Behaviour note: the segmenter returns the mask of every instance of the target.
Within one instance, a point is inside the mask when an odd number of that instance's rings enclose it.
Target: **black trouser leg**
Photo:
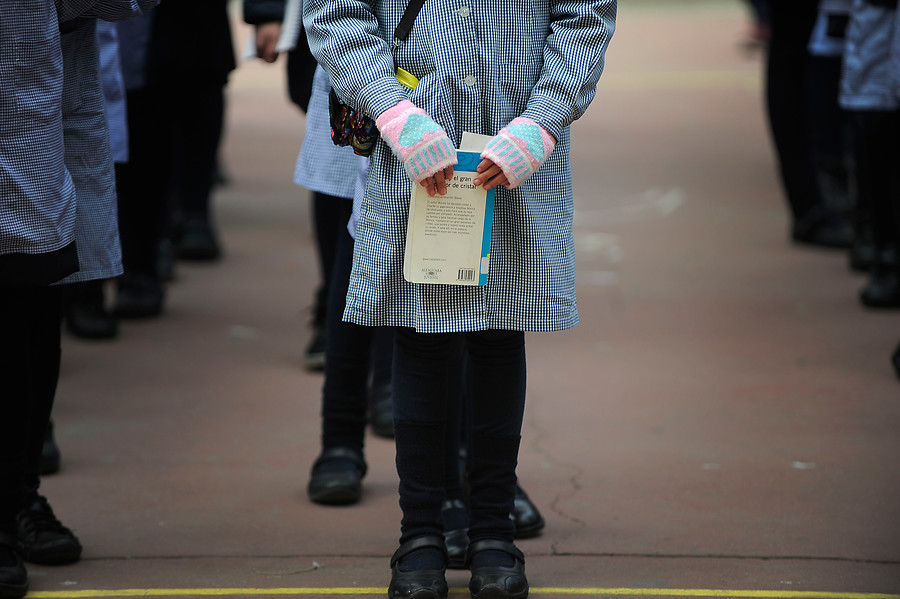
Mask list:
[[[352,201],[346,198],[341,198],[321,193],[314,192],[312,202],[313,224],[322,282],[316,293],[316,303],[314,311],[314,322],[317,326],[325,324],[325,315],[339,238],[343,235],[350,236],[346,228],[352,208]]]
[[[418,536],[442,534],[441,508],[445,497],[446,420],[448,400],[458,401],[458,397],[449,397],[451,381],[459,378],[458,359],[460,348],[458,334],[421,334],[407,328],[397,328],[395,334],[394,375],[394,425],[397,469],[400,480],[399,489],[400,505],[403,512],[400,543]]]
[[[161,90],[151,87],[127,94],[129,141],[129,162],[116,165],[119,224],[124,266],[126,275],[132,272],[156,276],[156,262],[158,245],[166,216],[168,188],[171,174],[173,138],[172,117],[168,108],[171,101],[166,100]]]
[[[338,232],[328,290],[328,307],[326,311],[326,356],[324,376],[322,414],[322,448],[347,447],[362,453],[365,433],[370,352],[370,347],[375,329],[342,321],[352,264],[354,242],[345,228]],[[336,214],[346,223],[352,207],[349,199],[331,198],[337,209]]]
[[[871,212],[874,240],[877,252],[875,266],[885,266],[884,262],[896,262],[896,254],[900,229],[895,209],[897,198],[896,184],[898,159],[894,137],[900,129],[900,113],[884,111],[856,111],[851,113],[858,200],[861,208]]]
[[[517,458],[525,404],[526,367],[524,333],[513,331],[482,331],[467,334],[472,395],[471,408],[471,449],[469,478],[470,492],[470,520],[469,537],[473,541],[490,538],[513,542],[514,524],[510,517],[514,507]]]
[[[34,288],[3,288],[0,292],[0,327],[3,331],[4,343],[0,344],[0,376],[4,384],[3,416],[0,420],[0,530],[11,533],[15,531],[15,515],[20,507],[26,490],[36,487],[38,482],[35,464],[39,462],[42,443],[51,412],[59,368],[61,289],[57,287],[38,287]]]
[[[769,121],[778,160],[779,171],[794,221],[804,217],[812,208],[821,203],[817,192],[811,150],[808,116],[808,71],[809,57],[806,49],[817,14],[817,0],[792,0],[788,2],[771,2],[771,35],[767,65],[766,94]]]
[[[185,111],[178,127],[178,137],[181,141],[182,160],[178,193],[186,221],[193,218],[207,220],[210,207],[210,196],[223,127],[225,106],[224,87],[215,83],[205,87],[198,87],[191,92],[194,109]]]
[[[516,464],[525,400],[525,367],[524,334],[520,332],[500,331],[448,334],[420,334],[408,329],[398,329],[396,333],[394,372],[397,466],[400,477],[400,501],[403,514],[401,543],[420,534],[441,534],[440,507],[446,495],[445,465],[447,457],[446,422],[449,401],[461,401],[458,391],[451,397],[452,381],[461,379],[460,361],[462,348],[458,340],[463,337],[470,356],[472,395],[471,428],[472,432],[470,471],[471,539],[490,538],[513,541],[513,524],[509,517],[514,505]]]

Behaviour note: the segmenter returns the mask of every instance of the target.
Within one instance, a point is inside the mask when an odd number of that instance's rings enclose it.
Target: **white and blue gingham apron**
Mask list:
[[[372,155],[366,191],[357,223],[354,261],[344,318],[357,324],[413,327],[420,332],[451,332],[490,329],[549,331],[568,329],[578,323],[575,289],[575,255],[572,231],[573,199],[569,158],[569,125],[583,114],[594,96],[615,22],[616,0],[426,0],[407,40],[396,53],[397,65],[420,79],[413,92],[397,84],[388,43],[405,7],[405,0],[306,0],[304,20],[313,52],[329,73],[341,99],[375,117],[406,97],[440,123],[458,146],[463,131],[493,135],[518,115],[536,120],[558,139],[557,147],[540,170],[516,190],[497,189],[488,282],[484,287],[414,284],[404,281],[402,265],[411,182],[386,144],[379,140]]]

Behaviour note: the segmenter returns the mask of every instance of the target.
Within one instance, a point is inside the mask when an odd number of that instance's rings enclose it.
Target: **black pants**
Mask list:
[[[469,355],[469,382],[471,390],[471,410],[467,412],[467,426],[471,433],[469,448],[470,540],[493,539],[512,541],[514,528],[509,515],[513,509],[516,479],[515,473],[525,401],[526,371],[524,336],[523,332],[492,330],[467,333],[426,334],[403,328],[395,333],[394,376],[394,420],[397,470],[400,477],[401,543],[418,536],[443,533],[440,510],[446,495],[448,445],[455,445],[448,437],[449,403],[462,401],[463,394],[459,393],[464,349]]]
[[[158,244],[167,220],[167,197],[172,171],[172,150],[175,138],[173,102],[165,97],[167,92],[156,85],[127,93],[129,145],[129,162],[116,165],[119,223],[125,274],[138,273],[155,277]]]
[[[856,173],[857,195],[860,206],[870,212],[873,227],[872,231],[877,252],[876,261],[879,265],[896,269],[900,267],[897,254],[900,249],[900,173],[897,168],[900,163],[900,146],[897,141],[900,136],[900,111],[851,111],[850,117]]]
[[[352,209],[352,200],[315,192],[312,199],[312,213],[317,252],[322,282],[317,290],[313,317],[315,326],[324,326],[330,297],[331,280],[334,272],[336,255],[341,238],[345,236],[343,243],[349,242],[349,259],[352,263],[353,241],[346,228]],[[340,267],[345,270],[349,279],[349,265]],[[343,304],[344,298],[337,298]],[[346,285],[343,293],[346,295]]]
[[[818,0],[791,0],[770,3],[771,29],[766,81],[766,95],[769,121],[777,156],[780,175],[793,219],[798,220],[820,207],[822,202],[816,183],[808,107],[811,101],[816,101],[818,95],[811,88],[807,47],[817,14]]]
[[[362,453],[367,413],[367,392],[370,382],[373,388],[390,385],[393,328],[362,326],[342,321],[352,265],[354,243],[346,228],[352,207],[351,199],[331,198],[338,221],[344,224],[335,230],[337,241],[332,274],[330,278],[326,324],[326,357],[322,409],[322,448],[348,447]]]
[[[2,416],[0,420],[0,530],[13,533],[15,529],[14,517],[27,490],[37,489],[39,482],[39,466],[44,434],[49,421],[59,375],[60,361],[60,317],[62,290],[58,287],[15,287],[0,289],[0,328],[3,332],[3,342],[0,346],[0,380],[3,386],[2,397]]]
[[[188,89],[189,94],[183,101],[174,133],[174,145],[172,150],[173,170],[171,193],[175,200],[174,210],[180,210],[185,220],[209,220],[210,198],[223,129],[225,110],[224,87],[212,83]]]

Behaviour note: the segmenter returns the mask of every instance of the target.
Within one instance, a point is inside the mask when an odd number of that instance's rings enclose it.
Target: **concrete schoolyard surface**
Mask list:
[[[900,312],[863,310],[856,297],[865,277],[849,272],[844,253],[794,246],[788,239],[786,210],[775,172],[762,103],[761,56],[741,49],[747,14],[737,1],[623,1],[605,73],[590,112],[573,127],[580,326],[566,333],[528,335],[529,392],[518,475],[547,520],[543,535],[522,542],[534,598],[571,596],[900,597],[900,386],[888,357],[900,339]],[[384,596],[400,522],[392,442],[370,436],[365,452],[370,467],[361,504],[343,508],[315,506],[304,495],[310,466],[318,453],[321,376],[301,368],[312,296],[318,279],[307,192],[290,183],[305,118],[286,100],[283,65],[244,61],[231,78],[223,162],[231,183],[216,193],[216,213],[226,257],[214,266],[180,263],[161,319],[122,323],[120,339],[105,344],[64,338],[63,366],[55,415],[64,468],[42,486],[58,515],[84,542],[84,560],[69,567],[30,566],[33,597],[195,596]],[[453,596],[465,596],[467,572],[449,572]]]

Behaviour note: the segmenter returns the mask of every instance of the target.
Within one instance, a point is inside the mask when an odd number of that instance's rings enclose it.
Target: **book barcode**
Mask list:
[[[466,268],[464,269],[459,269],[458,274],[458,281],[475,281],[475,269],[471,268]]]

